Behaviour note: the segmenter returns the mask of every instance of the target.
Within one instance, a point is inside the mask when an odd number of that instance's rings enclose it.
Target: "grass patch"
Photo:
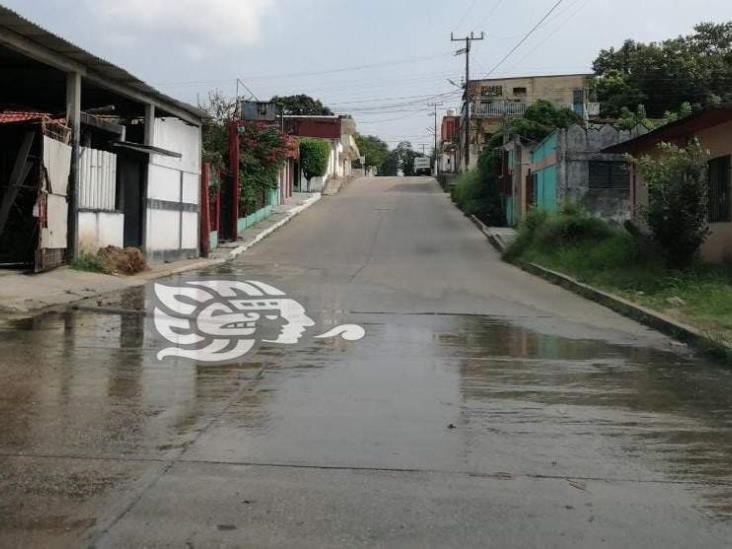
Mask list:
[[[112,274],[103,258],[102,259],[99,255],[82,252],[71,264],[71,268],[75,270],[89,272],[105,274]]]
[[[580,281],[605,290],[662,313],[703,331],[716,341],[732,344],[732,274],[729,269],[698,263],[685,270],[668,269],[661,253],[649,243],[634,237],[622,229],[614,228],[571,207],[557,214],[549,215],[543,212],[532,212],[520,228],[518,237],[504,256],[506,260],[531,262],[569,275]]]

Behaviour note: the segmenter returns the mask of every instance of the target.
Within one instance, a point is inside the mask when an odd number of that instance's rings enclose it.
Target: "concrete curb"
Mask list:
[[[606,307],[620,314],[677,340],[687,344],[705,353],[732,363],[732,348],[722,342],[718,341],[696,328],[689,326],[656,311],[642,306],[623,298],[580,282],[560,272],[554,271],[534,263],[518,262],[514,264],[525,271],[566,289],[576,294]]]
[[[568,290],[580,296],[604,306],[620,314],[713,356],[732,363],[732,347],[716,340],[700,330],[618,296],[598,289],[583,283],[563,273],[555,271],[534,263],[518,261],[512,264],[529,273]],[[505,243],[494,237],[483,223],[474,216],[470,216],[471,220],[481,231],[495,248],[501,253],[505,252]]]
[[[472,215],[468,217],[479,229],[486,237],[491,244],[502,254],[505,250],[505,243],[498,239],[491,233],[489,228],[479,219],[476,216]]]
[[[275,224],[256,235],[254,239],[232,250],[229,254],[229,260],[237,257],[248,250],[273,233],[291,221],[295,217],[319,201],[323,195],[319,193],[315,193],[312,197],[308,199],[301,205],[294,208],[288,212],[286,217]]]

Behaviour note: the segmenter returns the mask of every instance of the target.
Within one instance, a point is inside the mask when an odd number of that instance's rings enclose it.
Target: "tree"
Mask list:
[[[400,160],[400,166],[405,176],[410,177],[415,175],[414,160],[418,155],[412,148],[411,142],[403,141],[397,145],[397,150]]]
[[[387,176],[397,176],[400,171],[406,176],[410,176],[414,175],[414,158],[419,155],[413,150],[410,142],[406,141],[402,141],[392,151],[388,152],[383,164],[381,174]]]
[[[275,96],[270,100],[276,104],[281,113],[285,115],[313,115],[317,116],[324,115],[333,115],[332,111],[320,101],[304,94],[285,96]]]
[[[277,180],[279,172],[288,155],[288,137],[282,134],[277,127],[257,122],[247,122],[239,129],[240,135],[240,172],[241,204],[244,212],[251,213],[268,205],[271,191],[277,188]]]
[[[558,128],[566,128],[575,123],[579,124],[583,123],[583,118],[569,108],[558,108],[551,102],[547,100],[539,100],[527,108],[524,116],[513,120],[507,129],[507,133],[521,136],[534,141],[541,141],[553,131]]]
[[[389,153],[388,144],[376,136],[356,134],[355,139],[361,155],[366,157],[366,168],[376,168],[378,173],[382,172],[384,163]]]
[[[204,121],[202,130],[203,152],[203,160],[210,163],[217,169],[223,169],[226,155],[228,151],[228,124],[234,117],[238,103],[235,98],[226,97],[220,90],[214,90],[209,92],[207,101],[198,106],[208,114],[210,118]]]
[[[635,161],[648,189],[648,205],[643,209],[643,214],[653,235],[654,240],[663,252],[669,266],[676,268],[685,267],[691,263],[708,234],[707,211],[707,194],[708,190],[707,173],[708,154],[696,138],[687,147],[682,148],[666,143],[659,144],[659,156],[655,158],[645,156]]]
[[[627,40],[620,49],[611,48],[601,51],[592,66],[597,78],[595,83],[602,115],[618,117],[624,107],[634,112],[639,104],[644,104],[651,118],[661,118],[666,111],[672,111],[686,101],[692,104],[706,105],[718,98],[722,100],[732,99],[729,84],[732,79],[732,22],[698,24],[691,35],[671,39],[658,43],[643,43]]]
[[[313,177],[323,177],[327,171],[331,148],[328,142],[320,139],[305,138],[300,141],[300,162],[301,168],[308,183],[308,191],[310,187],[310,182]]]

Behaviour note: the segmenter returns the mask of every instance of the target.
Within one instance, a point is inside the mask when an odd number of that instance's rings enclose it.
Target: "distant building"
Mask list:
[[[326,140],[330,143],[331,153],[327,171],[325,177],[311,179],[308,191],[319,192],[323,190],[329,179],[336,178],[346,178],[352,176],[352,163],[361,156],[355,140],[356,130],[356,123],[350,116],[344,115],[317,116],[311,115],[285,115],[283,121],[286,132],[296,137],[303,138],[316,138]],[[296,183],[299,190],[304,190],[304,177],[300,173]]]
[[[457,146],[459,140],[460,122],[460,118],[456,113],[454,109],[450,109],[443,118],[441,123],[440,144],[439,172],[445,174],[457,173],[459,165],[459,152]]]
[[[501,130],[510,119],[523,116],[528,108],[539,100],[548,100],[558,107],[569,108],[586,119],[599,115],[599,104],[593,101],[590,85],[591,74],[563,75],[537,76],[471,80],[467,88],[467,98],[464,94],[461,130],[458,135],[460,148],[462,156],[461,163],[464,167],[465,149],[465,121],[466,97],[470,107],[470,129],[469,136],[470,168],[475,167],[484,146],[495,133]]]

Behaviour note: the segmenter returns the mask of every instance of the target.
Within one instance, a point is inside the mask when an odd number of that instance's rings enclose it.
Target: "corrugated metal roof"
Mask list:
[[[0,112],[0,124],[8,124],[26,122],[35,122],[52,119],[51,115],[49,113],[35,112]],[[61,119],[53,119],[62,122],[64,121]]]
[[[631,139],[606,148],[601,152],[614,153],[620,153],[633,152],[650,148],[663,141],[670,141],[687,138],[702,130],[732,121],[732,103],[709,105],[699,112],[659,127],[652,131]]]
[[[162,93],[125,70],[84,50],[68,41],[46,30],[4,6],[0,6],[0,28],[5,28],[57,54],[65,57],[86,67],[88,71],[117,84],[126,86],[140,93],[148,95],[160,102],[174,106],[198,118],[207,118],[207,114],[198,108],[173,98]]]

